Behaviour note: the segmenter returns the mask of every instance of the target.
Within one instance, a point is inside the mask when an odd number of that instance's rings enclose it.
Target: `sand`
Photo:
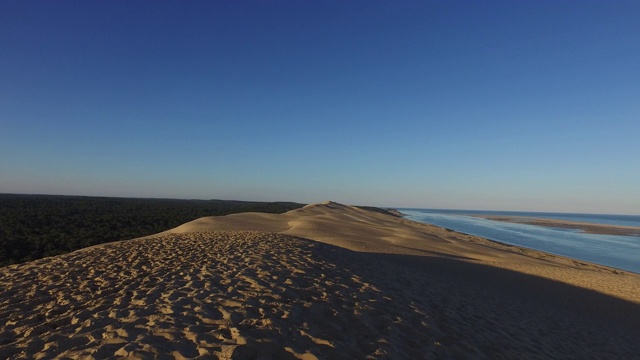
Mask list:
[[[252,213],[199,219],[155,236],[95,246],[68,254],[0,268],[0,358],[196,358],[244,359],[485,358],[556,358],[633,359],[640,353],[640,275],[503,244],[340,204],[324,202],[279,215]]]
[[[490,220],[515,223],[526,224],[546,227],[578,230],[585,233],[609,235],[614,235],[633,236],[640,237],[640,228],[638,227],[612,225],[581,222],[542,218],[538,218],[519,216],[507,216],[485,215],[472,215],[472,216]]]

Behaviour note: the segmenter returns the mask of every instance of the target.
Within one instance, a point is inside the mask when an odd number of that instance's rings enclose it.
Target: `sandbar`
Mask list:
[[[523,224],[555,228],[572,229],[578,230],[585,233],[609,235],[614,235],[633,236],[640,237],[640,227],[620,226],[616,225],[600,224],[562,220],[521,216],[482,215],[473,214],[471,216],[490,220]]]

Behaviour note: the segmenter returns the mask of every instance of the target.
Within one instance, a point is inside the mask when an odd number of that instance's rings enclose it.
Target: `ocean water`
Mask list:
[[[562,229],[523,224],[510,223],[478,218],[470,215],[492,215],[532,217],[615,225],[640,227],[640,216],[628,215],[569,214],[559,213],[487,211],[455,210],[414,209],[397,209],[407,215],[407,219],[431,224],[451,229],[456,231],[479,236],[499,242],[534,249],[587,261],[637,273],[640,273],[640,236],[630,236],[586,234],[574,229]]]

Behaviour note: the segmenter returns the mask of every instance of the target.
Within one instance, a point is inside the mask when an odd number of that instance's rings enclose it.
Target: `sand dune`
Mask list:
[[[637,358],[640,350],[640,276],[574,260],[505,245],[427,225],[334,203],[312,205],[280,215],[251,213],[199,219],[155,236],[97,246],[72,253],[0,269],[0,358],[186,358],[257,359],[466,358]]]
[[[243,213],[219,217],[207,217],[198,219],[162,233],[167,234],[215,231],[260,231],[275,232],[310,239],[356,251],[395,254],[445,257],[481,263],[544,277],[595,290],[628,300],[640,303],[639,275],[617,270],[583,261],[498,243],[474,236],[459,233],[438,227],[411,221],[332,202],[320,204],[314,204],[283,214]],[[615,281],[610,279],[610,274],[630,276],[616,276]],[[554,271],[560,267],[564,271]]]

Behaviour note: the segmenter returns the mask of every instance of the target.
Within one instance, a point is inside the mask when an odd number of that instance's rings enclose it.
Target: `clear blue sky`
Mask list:
[[[640,214],[640,2],[634,1],[40,1],[0,1],[0,192],[246,200],[333,201],[380,206],[555,211]]]

